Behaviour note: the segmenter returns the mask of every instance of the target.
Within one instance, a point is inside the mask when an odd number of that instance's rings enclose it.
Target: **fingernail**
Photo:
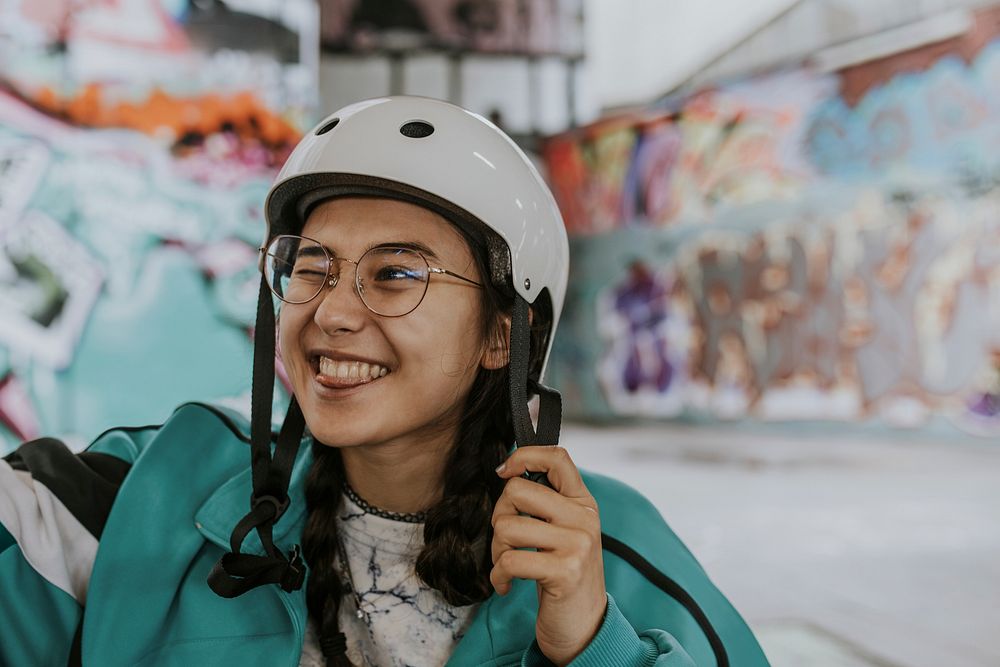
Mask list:
[[[500,474],[505,470],[506,466],[506,462],[504,462],[499,465],[495,470],[497,474]]]

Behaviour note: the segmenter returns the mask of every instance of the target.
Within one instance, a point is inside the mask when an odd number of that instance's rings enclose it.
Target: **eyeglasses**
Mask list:
[[[273,294],[286,303],[303,305],[318,296],[325,286],[334,287],[340,282],[340,262],[355,264],[355,289],[364,305],[375,314],[388,317],[398,317],[408,314],[419,306],[426,292],[431,274],[446,274],[481,288],[482,284],[443,268],[431,267],[423,255],[410,248],[391,246],[377,246],[367,251],[356,261],[334,256],[328,249],[315,240],[295,235],[278,235],[267,246],[259,249],[264,255],[264,275]]]

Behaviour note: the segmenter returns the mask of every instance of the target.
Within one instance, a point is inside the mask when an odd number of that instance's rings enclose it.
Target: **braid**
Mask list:
[[[491,517],[496,503],[505,485],[494,470],[505,458],[514,441],[514,435],[508,398],[509,364],[497,369],[480,367],[467,397],[455,440],[444,469],[442,499],[429,510],[424,529],[424,546],[415,563],[416,574],[429,586],[439,591],[444,599],[454,607],[483,602],[494,592],[489,577],[493,565],[490,546],[493,536]],[[480,330],[486,345],[509,347],[509,340],[503,321],[510,313],[512,302],[491,283],[482,292]],[[476,241],[460,227],[482,276],[491,275],[485,243]]]
[[[491,518],[494,506],[503,489],[503,484],[494,469],[504,460],[508,446],[513,440],[508,410],[496,410],[496,405],[504,405],[503,394],[506,388],[508,374],[505,368],[501,370],[480,369],[459,429],[457,441],[449,456],[444,477],[443,498],[429,511],[424,530],[424,547],[416,560],[416,572],[427,585],[438,590],[450,605],[462,606],[484,601],[493,592],[489,576],[492,565],[490,545],[492,538]]]
[[[343,591],[336,562],[338,550],[337,524],[336,517],[340,504],[344,474],[339,451],[314,441],[312,447],[314,461],[306,479],[305,492],[308,516],[302,539],[304,557],[310,569],[306,592],[307,610],[319,630],[319,642],[328,667],[351,667],[345,653],[346,644],[338,622],[339,609]]]

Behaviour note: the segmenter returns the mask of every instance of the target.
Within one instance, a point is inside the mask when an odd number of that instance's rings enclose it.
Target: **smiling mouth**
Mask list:
[[[367,384],[386,376],[390,372],[387,368],[378,364],[354,361],[337,361],[321,356],[314,363],[314,367],[317,373],[316,378],[319,383],[325,386],[336,388],[351,387]]]

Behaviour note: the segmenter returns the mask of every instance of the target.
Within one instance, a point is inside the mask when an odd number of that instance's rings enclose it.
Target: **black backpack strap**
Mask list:
[[[72,516],[95,538],[99,540],[119,489],[131,468],[131,464],[113,455],[94,451],[75,453],[62,441],[52,438],[40,438],[23,444],[17,449],[3,458],[13,469],[28,472],[34,481],[41,483],[61,502]]]

